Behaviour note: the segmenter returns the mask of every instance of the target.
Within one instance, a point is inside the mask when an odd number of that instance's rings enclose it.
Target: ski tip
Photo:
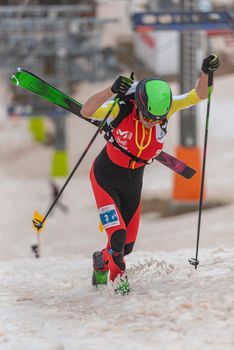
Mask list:
[[[188,166],[186,166],[186,167],[181,173],[182,176],[187,179],[191,179],[196,173],[196,172],[197,171],[192,168]]]
[[[12,75],[11,77],[11,81],[14,85],[19,86],[19,82],[15,75]]]

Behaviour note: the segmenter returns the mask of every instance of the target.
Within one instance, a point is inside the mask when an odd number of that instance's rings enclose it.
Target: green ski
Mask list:
[[[72,98],[46,82],[37,76],[32,73],[25,70],[18,68],[17,72],[11,76],[11,82],[15,85],[25,89],[36,94],[41,97],[47,101],[52,103],[55,105],[60,107],[97,126],[99,126],[100,122],[95,120],[89,119],[82,117],[80,112],[82,104]]]
[[[18,68],[16,73],[11,76],[11,80],[14,85],[18,86],[34,93],[38,95],[47,101],[52,103],[74,114],[92,124],[98,127],[101,123],[101,121],[96,120],[89,118],[84,118],[80,112],[82,104],[77,101],[54,87],[32,73],[25,70]],[[163,151],[162,150],[155,159],[159,162],[185,178],[190,179],[196,172],[195,170],[180,160]],[[104,132],[106,127],[103,127]]]

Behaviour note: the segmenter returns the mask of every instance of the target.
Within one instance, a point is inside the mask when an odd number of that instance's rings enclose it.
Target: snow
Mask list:
[[[35,209],[44,215],[51,201],[48,182],[52,153],[52,149],[35,143],[28,131],[28,120],[15,118],[8,121],[5,117],[4,99],[1,95],[0,128],[0,196],[1,200],[0,223],[0,277],[0,350],[98,350],[107,347],[112,350],[121,348],[125,350],[196,350],[233,350],[234,346],[234,195],[234,158],[233,75],[215,77],[215,89],[212,97],[211,104],[207,160],[206,185],[207,199],[224,201],[226,205],[202,212],[202,218],[199,257],[200,263],[196,271],[188,262],[188,258],[195,257],[195,250],[198,212],[167,218],[160,218],[157,213],[149,213],[142,216],[138,239],[133,253],[127,257],[127,272],[132,290],[129,295],[121,296],[114,293],[115,283],[96,289],[91,286],[92,263],[91,258],[93,251],[100,249],[106,244],[105,234],[98,232],[99,220],[88,178],[90,164],[103,145],[103,138],[99,136],[60,200],[69,207],[69,213],[64,213],[57,207],[47,221],[41,236],[42,257],[36,260],[29,246],[37,241],[31,221]],[[147,167],[144,180],[143,197],[170,199],[174,175],[161,165]],[[68,151],[71,170],[96,129],[74,116],[67,119]],[[175,115],[171,121],[165,150],[173,153],[178,141],[178,119]],[[106,83],[89,85],[85,82],[77,92],[77,98],[82,101],[89,95],[104,87]],[[206,101],[199,106],[198,130],[201,149],[203,144],[206,109]],[[173,83],[173,92],[178,88]],[[61,179],[58,183],[63,184],[65,180]]]
[[[114,283],[98,290],[90,286],[90,259],[78,255],[55,258],[43,258],[38,261],[31,259],[20,259],[1,263],[1,310],[0,345],[1,350],[15,349],[19,350],[32,349],[54,350],[71,349],[99,349],[107,346],[111,349],[164,349],[198,349],[233,349],[234,340],[233,319],[234,286],[233,282],[234,264],[234,248],[213,249],[201,250],[202,264],[197,272],[186,262],[186,256],[191,256],[192,251],[188,250],[174,252],[173,254],[159,252],[152,254],[138,251],[128,259],[131,266],[128,273],[132,288],[131,294],[123,296],[114,294]]]

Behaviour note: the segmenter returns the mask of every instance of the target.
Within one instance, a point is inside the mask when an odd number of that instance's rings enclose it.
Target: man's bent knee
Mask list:
[[[132,252],[134,244],[134,242],[133,242],[126,244],[124,248],[124,256],[130,254]]]
[[[122,253],[123,255],[126,239],[126,230],[121,229],[116,231],[112,234],[110,241],[110,246],[113,251],[117,253]]]

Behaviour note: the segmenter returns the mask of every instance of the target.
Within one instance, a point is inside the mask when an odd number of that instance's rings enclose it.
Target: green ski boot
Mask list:
[[[93,270],[92,281],[92,285],[97,287],[99,285],[107,285],[108,279],[108,269],[107,271],[103,271],[105,264],[103,257],[102,252],[98,251],[93,253]]]

